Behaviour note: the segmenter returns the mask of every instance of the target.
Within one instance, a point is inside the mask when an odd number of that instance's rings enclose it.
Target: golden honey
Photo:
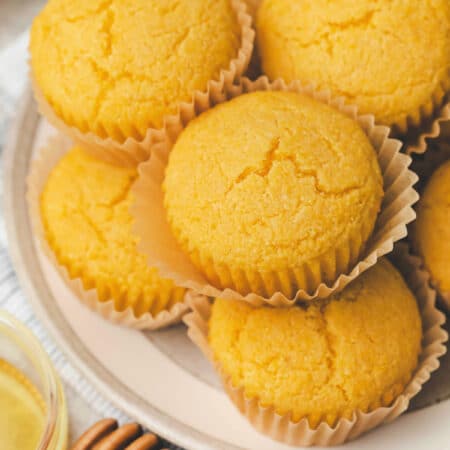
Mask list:
[[[46,408],[44,400],[39,392],[29,379],[19,370],[4,360],[0,358],[0,450],[35,450],[39,445],[44,429]]]

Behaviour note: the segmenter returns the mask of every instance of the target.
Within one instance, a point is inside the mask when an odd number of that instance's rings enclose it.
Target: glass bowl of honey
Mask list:
[[[0,310],[0,450],[63,450],[67,448],[68,426],[68,420],[66,403],[60,380],[48,356],[34,335],[21,323],[8,313]]]

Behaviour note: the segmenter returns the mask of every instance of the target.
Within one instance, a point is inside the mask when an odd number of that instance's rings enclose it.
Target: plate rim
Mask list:
[[[18,184],[16,175],[17,165],[28,168],[32,144],[40,118],[29,84],[27,84],[21,99],[3,150],[2,161],[4,178],[3,183],[3,211],[8,212],[4,217],[6,228],[9,255],[20,284],[36,315],[43,324],[54,342],[68,359],[102,395],[120,410],[175,445],[194,450],[226,449],[233,450],[245,450],[222,441],[218,440],[196,430],[164,413],[134,393],[101,364],[77,335],[58,307],[51,308],[44,306],[41,296],[54,297],[46,285],[46,281],[39,264],[34,243],[28,239],[31,234],[31,228],[26,205],[26,173]],[[30,270],[30,261],[37,263],[33,271]],[[17,205],[17,200],[22,201],[22,205]]]
[[[112,372],[106,368],[73,329],[71,325],[55,302],[39,261],[37,251],[33,239],[26,198],[26,181],[34,140],[41,120],[29,84],[20,102],[1,156],[4,176],[3,207],[7,235],[9,254],[20,284],[36,315],[45,326],[47,331],[56,345],[80,373],[107,399],[119,409],[173,444],[192,450],[220,449],[245,450],[241,447],[234,446],[225,441],[211,436],[190,426],[162,411],[128,387]]]

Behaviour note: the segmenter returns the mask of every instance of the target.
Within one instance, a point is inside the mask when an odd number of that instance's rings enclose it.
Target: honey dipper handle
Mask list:
[[[71,448],[71,450],[155,450],[159,443],[159,439],[156,435],[149,433],[143,434],[141,425],[134,423],[126,424],[119,427],[115,419],[110,418],[101,420],[93,425],[78,438]]]

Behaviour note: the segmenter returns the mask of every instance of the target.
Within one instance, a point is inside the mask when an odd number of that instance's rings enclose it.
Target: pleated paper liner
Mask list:
[[[139,163],[148,159],[152,145],[167,136],[177,134],[195,114],[196,110],[203,109],[213,99],[222,97],[240,77],[246,70],[252,55],[255,34],[252,25],[252,18],[247,12],[247,8],[243,0],[231,0],[232,6],[237,16],[241,31],[241,46],[236,57],[231,60],[228,68],[221,70],[219,78],[208,82],[204,91],[194,91],[190,101],[180,102],[176,114],[165,116],[163,129],[149,128],[144,136],[136,137],[127,135],[118,129],[118,134],[124,137],[122,142],[109,137],[103,138],[92,132],[83,132],[76,127],[68,125],[62,118],[58,116],[50,104],[46,100],[31,71],[30,75],[35,96],[40,112],[57,128],[64,134],[70,137],[76,142],[99,158],[111,163],[123,166],[135,166]]]
[[[409,132],[406,138],[406,153],[411,155],[414,154],[422,154],[426,152],[429,142],[438,139],[442,137],[450,139],[450,101],[447,99],[441,108],[438,109],[435,114],[428,118],[423,120],[419,126]],[[450,97],[449,93],[446,97]]]
[[[405,116],[401,123],[397,123],[392,127],[393,135],[401,137],[404,141],[407,154],[426,152],[427,140],[439,136],[442,124],[450,120],[450,105],[449,101],[450,89],[450,68],[447,71],[447,79],[439,84],[432,96],[416,111]]]
[[[245,4],[246,3],[249,14],[252,16],[254,21],[255,21],[257,12],[257,10],[262,2],[262,0],[244,0]]]
[[[130,306],[121,311],[116,309],[114,300],[101,301],[95,288],[87,290],[83,287],[83,281],[79,278],[71,278],[66,267],[60,264],[47,242],[41,220],[40,207],[40,196],[51,171],[62,157],[73,145],[67,137],[59,134],[50,137],[45,148],[40,151],[38,157],[32,162],[27,181],[27,196],[30,217],[34,234],[41,249],[57,270],[67,286],[72,290],[80,301],[109,321],[136,329],[156,330],[180,322],[182,317],[189,309],[186,301],[188,294],[186,292],[184,302],[174,303],[170,309],[161,311],[155,316],[148,312],[138,317]]]
[[[450,292],[446,292],[439,289],[439,285],[438,287],[435,283],[433,283],[436,287],[438,291],[439,294],[439,298],[443,306],[446,310],[450,312]]]
[[[247,398],[243,387],[233,386],[229,377],[218,362],[214,360],[213,353],[208,344],[208,321],[211,314],[211,302],[205,297],[197,297],[190,302],[192,312],[186,315],[183,320],[187,324],[189,337],[212,363],[220,376],[225,389],[231,400],[239,410],[257,430],[275,440],[294,446],[308,446],[315,445],[324,446],[339,445],[358,436],[384,423],[392,421],[408,408],[410,400],[421,390],[424,383],[430,378],[430,374],[439,367],[439,359],[446,351],[445,343],[448,337],[442,326],[446,318],[435,306],[436,295],[428,283],[428,275],[420,269],[420,259],[410,256],[405,245],[400,245],[393,258],[419,303],[423,330],[422,349],[417,366],[410,381],[400,395],[395,398],[390,406],[377,408],[370,412],[355,411],[351,419],[342,418],[332,427],[324,420],[314,429],[310,427],[308,419],[304,418],[298,422],[292,422],[289,415],[278,415],[273,407],[262,407],[257,397]]]
[[[413,160],[412,169],[419,175],[418,191],[422,192],[425,188],[431,176],[438,168],[441,165],[448,160],[450,160],[450,126],[447,126],[443,133],[448,133],[448,140],[432,140],[428,145],[427,151],[421,154],[415,155]],[[442,290],[437,282],[430,276],[432,286],[437,290],[439,299],[447,311],[450,311],[450,292],[446,292]],[[416,222],[414,222],[409,226],[408,241],[409,241],[414,254],[420,254],[414,242],[415,226]],[[427,270],[424,265],[423,269]]]
[[[261,66],[259,53],[256,41],[256,38],[254,44],[254,49],[250,61],[249,65],[244,75],[250,79],[256,79],[263,74]],[[252,16],[254,25],[256,28],[257,11],[262,1],[263,0],[244,0],[247,6],[247,11]]]
[[[410,155],[413,157],[413,161],[411,165],[411,170],[415,172],[419,177],[419,181],[416,188],[420,194],[424,189],[430,177],[439,166],[447,160],[450,159],[450,125],[449,128],[448,140],[434,139],[428,143],[426,153]]]
[[[172,233],[166,218],[163,203],[163,193],[161,187],[168,156],[174,141],[168,137],[165,142],[160,143],[152,148],[153,155],[151,159],[139,166],[139,176],[133,187],[135,203],[131,210],[135,220],[135,230],[140,239],[140,250],[148,256],[149,264],[158,268],[164,277],[174,280],[177,285],[186,287],[206,296],[245,300],[257,306],[265,302],[275,306],[290,305],[299,300],[307,301],[318,298],[324,298],[344,287],[353,279],[376,263],[377,259],[391,251],[394,243],[407,235],[406,225],[416,217],[412,207],[419,197],[413,188],[418,177],[408,169],[411,159],[400,152],[401,142],[389,138],[389,128],[375,125],[373,116],[358,116],[356,107],[345,105],[342,98],[335,99],[327,92],[316,92],[312,86],[303,86],[299,81],[286,85],[281,79],[270,83],[265,76],[253,82],[245,78],[226,97],[212,101],[196,112],[198,114],[226,100],[248,92],[263,90],[275,90],[299,92],[311,96],[320,101],[331,105],[358,121],[376,150],[384,181],[385,194],[373,234],[359,260],[345,273],[337,273],[335,281],[329,284],[320,283],[320,274],[329,272],[330,264],[316,264],[311,270],[317,281],[315,290],[300,289],[289,298],[280,291],[266,297],[252,293],[244,295],[232,289],[220,289],[210,284],[192,263],[187,255],[182,252]]]

